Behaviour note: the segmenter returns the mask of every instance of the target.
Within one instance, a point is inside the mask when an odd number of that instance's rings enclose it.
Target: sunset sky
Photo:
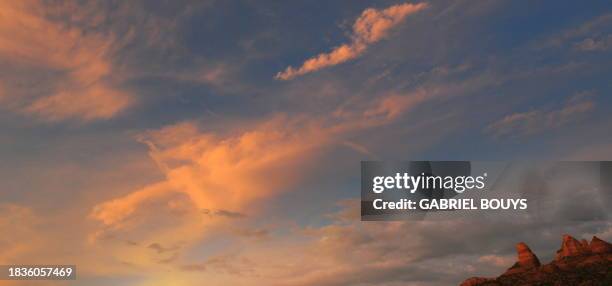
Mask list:
[[[605,1],[420,1],[36,1],[0,1],[0,264],[77,264],[78,281],[24,283],[0,281],[0,285],[235,286],[328,286],[337,285],[430,286],[457,285],[467,277],[499,274],[515,261],[514,243],[525,240],[545,260],[558,248],[562,233],[588,238],[593,235],[612,240],[612,221],[514,221],[476,224],[460,218],[454,221],[361,222],[359,215],[359,168],[361,160],[612,160],[612,5]]]

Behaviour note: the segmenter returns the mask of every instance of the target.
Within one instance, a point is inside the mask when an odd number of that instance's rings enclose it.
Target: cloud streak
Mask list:
[[[368,46],[385,38],[391,29],[399,24],[408,16],[424,9],[429,5],[425,3],[411,4],[413,3],[406,3],[391,6],[382,10],[371,8],[365,9],[353,25],[352,30],[351,42],[334,48],[330,53],[322,53],[306,60],[300,67],[296,68],[289,66],[283,71],[276,74],[275,78],[279,80],[289,80],[295,77],[340,64],[358,57],[366,51]]]
[[[558,128],[571,122],[576,120],[581,116],[595,108],[595,102],[588,98],[592,95],[589,93],[579,93],[567,101],[563,107],[553,110],[535,110],[524,112],[514,113],[506,116],[501,119],[490,124],[486,129],[487,132],[495,137],[522,136],[532,135],[545,130],[549,130]]]
[[[43,3],[36,1],[21,1],[19,2],[1,2],[0,8],[3,12],[0,22],[0,58],[6,65],[0,72],[0,79],[4,94],[0,96],[0,101],[10,109],[23,114],[32,115],[48,121],[57,121],[67,119],[75,119],[85,121],[105,119],[113,117],[131,105],[133,101],[131,95],[120,87],[114,75],[115,68],[112,62],[112,57],[119,40],[114,34],[92,31],[57,20],[68,14],[76,18],[80,12],[68,6],[59,6],[52,9]]]

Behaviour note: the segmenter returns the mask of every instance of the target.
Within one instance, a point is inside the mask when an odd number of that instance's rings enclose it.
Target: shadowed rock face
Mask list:
[[[464,281],[460,286],[468,286],[485,285],[485,283],[492,282],[496,279],[492,278],[474,277],[473,277]]]
[[[595,237],[589,243],[585,240],[579,241],[568,235],[564,235],[561,246],[554,260],[548,264],[542,265],[537,257],[524,242],[518,243],[516,247],[518,256],[518,261],[503,274],[496,278],[473,277],[464,281],[460,286],[499,286],[522,285],[560,285],[605,286],[612,285],[612,244]]]
[[[612,252],[612,244],[606,242],[594,236],[591,242],[590,247],[591,252],[597,254],[601,254],[608,253]]]
[[[589,244],[587,240],[585,239],[581,239],[580,242],[583,248],[589,248]]]

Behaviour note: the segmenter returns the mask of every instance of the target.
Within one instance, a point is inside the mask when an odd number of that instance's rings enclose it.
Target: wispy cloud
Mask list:
[[[165,175],[166,179],[135,191],[125,196],[99,204],[92,212],[92,217],[108,226],[118,227],[138,209],[146,206],[147,202],[158,200],[168,201],[172,194],[180,193],[186,195],[189,206],[198,209],[204,215],[228,219],[245,217],[244,210],[254,211],[251,205],[255,201],[277,193],[298,176],[299,170],[296,165],[306,166],[308,157],[313,155],[314,146],[319,146],[326,136],[316,129],[312,129],[298,122],[288,123],[289,119],[281,116],[263,122],[254,127],[224,137],[216,134],[199,132],[195,123],[188,122],[170,126],[143,135],[141,141],[149,146],[151,156]],[[274,174],[275,180],[267,179]]]
[[[86,121],[111,118],[129,106],[134,101],[129,93],[121,88],[113,78],[114,67],[111,58],[114,47],[118,40],[114,35],[91,31],[56,20],[52,17],[70,14],[77,18],[79,12],[70,7],[59,6],[52,9],[37,1],[21,1],[19,2],[2,2],[0,5],[3,15],[0,19],[0,58],[12,72],[2,72],[2,82],[4,94],[0,99],[4,106],[22,113],[36,116],[46,120],[54,121],[72,118]]]
[[[576,95],[569,99],[561,108],[552,110],[538,109],[525,112],[514,113],[506,116],[499,120],[489,125],[486,129],[486,131],[496,137],[515,136],[520,136],[531,135],[543,131],[557,128],[567,124],[572,121],[576,120],[579,116],[588,112],[595,108],[595,102],[590,99],[592,93],[584,92]]]
[[[609,50],[612,46],[612,34],[597,38],[595,37],[591,38],[587,38],[580,42],[574,45],[575,49],[582,51],[604,51]]]
[[[276,74],[275,78],[281,80],[288,80],[298,76],[342,63],[358,57],[365,52],[368,46],[386,37],[391,29],[399,24],[409,15],[417,12],[426,8],[429,5],[425,3],[414,4],[410,3],[397,4],[381,10],[370,8],[363,11],[359,18],[353,24],[352,31],[351,42],[334,48],[330,53],[322,53],[307,60],[298,69],[290,66],[283,71]]]
[[[600,15],[575,27],[570,28],[546,38],[542,41],[536,43],[535,46],[538,48],[572,46],[578,50],[583,51],[603,50],[610,47],[610,36],[607,27],[609,27],[612,22],[612,13],[608,13],[606,14]]]
[[[37,237],[35,229],[40,226],[40,221],[33,212],[31,208],[21,205],[1,203],[0,206],[0,231],[7,234],[0,241],[0,247],[6,250],[0,253],[0,261],[10,261],[20,256],[31,252],[40,241]]]

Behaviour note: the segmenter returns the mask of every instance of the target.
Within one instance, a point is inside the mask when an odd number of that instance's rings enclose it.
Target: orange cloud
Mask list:
[[[89,217],[98,222],[98,228],[88,239],[94,245],[111,241],[107,237],[134,239],[167,246],[182,244],[182,248],[176,251],[178,259],[173,254],[152,259],[147,249],[131,248],[114,253],[117,258],[126,259],[139,266],[156,268],[155,261],[165,261],[176,258],[172,265],[184,261],[183,252],[228,226],[258,215],[265,201],[285,191],[292,189],[327,148],[340,145],[368,154],[367,148],[346,140],[354,133],[393,122],[420,104],[440,96],[440,89],[430,90],[420,89],[404,94],[384,94],[374,98],[367,98],[330,116],[312,117],[278,115],[258,122],[226,127],[224,131],[203,133],[195,122],[184,122],[140,134],[137,139],[148,146],[149,155],[162,174],[163,178],[123,195],[99,203],[92,208]],[[232,235],[247,236],[252,240],[266,238],[266,231],[234,230]]]
[[[71,88],[70,90],[63,90],[53,95],[36,99],[23,110],[28,113],[40,115],[40,116],[53,121],[68,118],[80,118],[86,121],[100,119],[107,119],[112,117],[122,110],[126,108],[131,102],[129,95],[125,92],[113,89],[103,85],[93,85],[95,86]]]
[[[222,210],[234,212],[247,213],[256,209],[252,204],[258,200],[279,192],[299,177],[300,169],[307,164],[309,158],[327,137],[323,132],[281,116],[271,119],[249,129],[225,136],[209,133],[200,133],[194,123],[183,123],[143,134],[140,139],[149,146],[151,156],[165,176],[165,180],[150,185],[125,196],[97,205],[92,212],[92,217],[108,226],[118,226],[147,201],[162,199],[174,193],[180,193],[186,195],[193,206],[200,210]]]
[[[166,180],[151,184],[122,197],[99,204],[92,210],[92,217],[105,225],[113,227],[119,226],[142,206],[151,201],[160,200],[167,200],[170,195],[177,193],[185,194],[196,209],[203,210],[224,210],[242,212],[259,199],[268,197],[277,193],[299,178],[299,172],[313,160],[313,155],[323,150],[325,146],[337,144],[347,145],[347,141],[343,139],[346,135],[365,129],[390,123],[420,104],[437,97],[438,93],[419,90],[406,94],[389,94],[348,111],[338,110],[333,116],[313,119],[306,119],[299,116],[291,118],[284,115],[276,116],[252,126],[223,135],[200,132],[194,122],[184,122],[142,134],[138,139],[149,147],[149,155],[164,175]],[[355,149],[354,143],[347,146]]]
[[[0,204],[0,230],[4,235],[0,239],[0,248],[4,250],[0,254],[0,263],[8,264],[18,258],[23,256],[23,254],[29,252],[39,240],[35,230],[39,223],[39,221],[30,208],[24,206],[12,204]]]
[[[413,4],[409,3],[405,3],[392,6],[382,10],[370,8],[364,10],[360,16],[353,25],[352,38],[350,44],[343,44],[335,48],[330,53],[323,53],[309,59],[304,62],[301,67],[297,68],[289,66],[283,71],[276,74],[275,78],[281,80],[288,80],[298,76],[342,63],[358,57],[367,49],[368,45],[375,43],[386,37],[391,29],[399,24],[409,15],[417,12],[427,7],[426,3]]]
[[[237,224],[258,213],[264,205],[264,200],[289,189],[302,177],[330,137],[327,131],[317,128],[309,122],[278,116],[250,126],[243,127],[223,133],[201,132],[194,122],[185,122],[142,134],[137,138],[149,147],[149,154],[163,175],[162,179],[118,197],[98,203],[90,210],[89,217],[98,222],[95,229],[89,233],[88,241],[90,245],[104,247],[116,259],[149,269],[160,269],[168,265],[175,265],[182,260],[182,254],[207,238],[229,228],[234,236],[248,237],[251,241],[265,238],[265,231],[242,230],[228,225]],[[122,245],[116,243],[123,240],[132,240],[158,244],[171,247],[181,246],[174,251],[166,253],[156,253],[147,248]]]
[[[51,19],[55,12],[60,15],[68,14],[72,16],[79,13],[76,9],[68,7],[63,11],[59,8],[51,9],[40,1],[1,1],[0,6],[0,57],[11,72],[4,73],[2,80],[5,93],[0,99],[9,108],[25,114],[35,115],[43,119],[52,121],[73,118],[87,121],[111,118],[129,106],[133,100],[127,92],[119,88],[113,74],[114,70],[111,58],[117,41],[113,35],[89,30]]]
[[[375,106],[368,109],[363,113],[366,118],[382,118],[386,121],[394,120],[395,119],[409,110],[432,98],[433,95],[423,90],[419,90],[407,95],[395,95],[397,94],[390,95],[384,98]]]

